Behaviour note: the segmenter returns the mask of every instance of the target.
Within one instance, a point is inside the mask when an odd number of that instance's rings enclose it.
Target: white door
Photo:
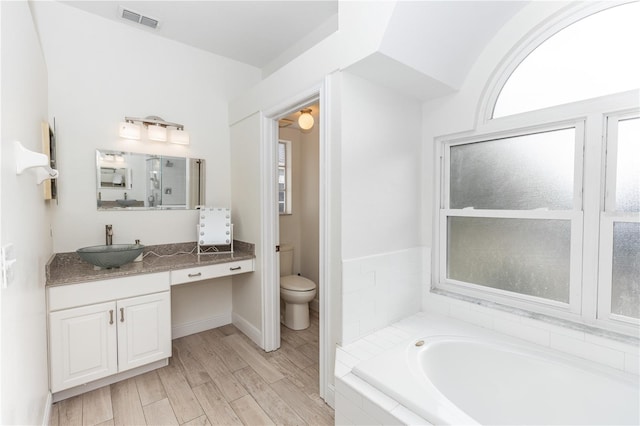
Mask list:
[[[108,302],[99,304],[53,312],[49,314],[50,324],[51,378],[51,391],[55,392],[82,384],[117,373],[117,327],[115,321],[116,302]]]
[[[117,301],[118,345],[118,371],[121,372],[171,356],[171,330],[170,291],[126,299]]]

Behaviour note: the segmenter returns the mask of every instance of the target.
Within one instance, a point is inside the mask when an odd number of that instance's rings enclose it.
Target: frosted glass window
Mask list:
[[[279,167],[278,174],[278,195],[279,213],[286,213],[286,171],[285,167]]]
[[[279,165],[281,166],[285,166],[286,164],[286,144],[282,142],[281,141],[278,145],[278,153]]]
[[[447,278],[517,293],[568,303],[569,299],[570,245],[570,221],[463,217],[448,217],[447,266]]]
[[[495,105],[493,117],[500,117],[634,89],[640,88],[640,35],[640,3],[632,3],[611,8],[587,17],[567,27],[546,40],[532,52],[519,64],[503,87]]]
[[[617,314],[635,318],[640,318],[640,223],[616,222],[613,229],[613,264],[612,281],[611,312]]]
[[[280,141],[278,144],[278,210],[280,214],[291,214],[291,205],[290,182],[289,182],[291,174],[290,167],[290,143],[287,141]]]
[[[568,210],[573,208],[575,140],[575,128],[559,130],[495,140],[450,146],[450,208],[457,209],[472,207],[476,209],[500,209],[517,210],[543,208]]]
[[[618,122],[617,158],[616,177],[616,211],[629,211],[636,212],[640,211],[640,119],[636,118],[634,119],[622,120]]]

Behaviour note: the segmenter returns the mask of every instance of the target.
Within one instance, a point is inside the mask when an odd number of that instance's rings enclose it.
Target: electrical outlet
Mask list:
[[[2,273],[2,289],[6,288],[14,281],[15,275],[16,259],[15,248],[13,244],[8,244],[0,248],[0,257]]]

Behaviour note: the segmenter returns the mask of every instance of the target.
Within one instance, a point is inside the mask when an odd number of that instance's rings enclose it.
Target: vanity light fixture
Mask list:
[[[169,141],[176,144],[189,145],[190,142],[188,132],[185,131],[177,128],[175,129],[169,129]]]
[[[128,139],[139,140],[141,136],[141,129],[140,125],[130,122],[121,122],[119,125],[119,136],[123,138]]]
[[[143,125],[147,130],[147,136],[149,140],[164,142],[168,141],[173,143],[187,145],[189,144],[189,135],[182,124],[168,122],[160,117],[154,116],[149,116],[145,118],[125,117],[125,121],[120,123],[119,130],[119,136],[123,138],[139,140],[141,137],[141,131]]]
[[[312,109],[303,109],[302,111],[301,109],[301,114],[298,119],[298,124],[300,128],[304,130],[308,130],[312,128],[314,124],[314,119],[312,115],[311,114]]]
[[[151,140],[162,142],[167,142],[167,128],[156,124],[147,126],[147,137]]]

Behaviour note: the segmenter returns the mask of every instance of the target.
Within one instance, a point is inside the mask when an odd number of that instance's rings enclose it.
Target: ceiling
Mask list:
[[[259,68],[268,73],[278,68],[337,30],[338,0],[276,1],[265,0],[261,1],[162,1],[62,1],[67,4],[99,16],[171,39]],[[158,29],[153,29],[121,18],[120,6],[124,8],[159,21]]]
[[[116,22],[256,67],[266,77],[338,30],[338,0],[204,0],[198,1],[158,0],[95,0],[59,0],[68,5]],[[422,100],[432,99],[458,89],[483,49],[508,20],[528,3],[522,0],[510,1],[426,1],[398,1],[394,6],[377,51],[349,67],[349,71]],[[154,29],[122,18],[122,8],[159,21],[158,27]],[[364,28],[371,24],[366,16],[361,17]]]

